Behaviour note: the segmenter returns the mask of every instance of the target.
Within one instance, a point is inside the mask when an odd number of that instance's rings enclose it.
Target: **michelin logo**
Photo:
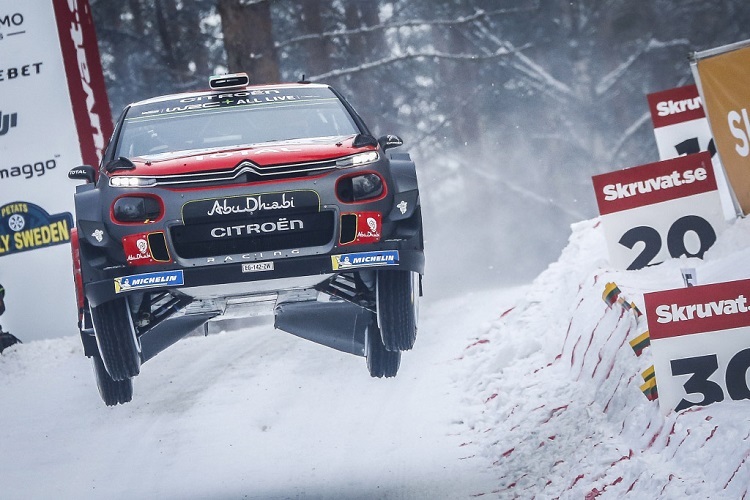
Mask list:
[[[138,289],[166,286],[178,286],[184,284],[183,270],[170,271],[147,273],[135,275],[119,277],[114,279],[115,293],[120,293]]]
[[[342,270],[361,267],[384,266],[393,266],[399,264],[399,252],[394,250],[392,251],[385,251],[371,252],[355,253],[340,255],[335,255],[331,256],[333,270]]]

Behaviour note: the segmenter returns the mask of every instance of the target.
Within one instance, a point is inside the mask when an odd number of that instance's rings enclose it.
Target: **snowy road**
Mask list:
[[[466,427],[460,422],[463,364],[457,361],[482,323],[494,319],[518,292],[502,290],[469,298],[423,304],[419,339],[414,351],[404,354],[398,378],[389,380],[370,379],[363,358],[338,353],[262,325],[238,331],[185,339],[146,365],[136,380],[133,403],[109,409],[100,402],[88,361],[80,353],[80,342],[74,335],[61,339],[33,342],[8,350],[0,358],[0,399],[3,409],[0,418],[3,482],[0,498],[368,498],[467,498],[494,490],[497,479],[473,445],[465,445]]]
[[[615,282],[629,299],[641,305],[644,292],[681,287],[681,266],[694,266],[703,284],[750,277],[750,218],[728,228],[703,260],[673,260],[638,271],[620,271],[608,267],[602,227],[596,220],[577,223],[561,258],[524,289],[485,291],[472,296],[424,303],[417,346],[404,356],[398,378],[390,380],[370,379],[363,358],[343,354],[279,332],[267,325],[183,340],[145,365],[136,382],[133,403],[109,409],[99,401],[90,367],[72,330],[67,337],[13,347],[0,356],[0,453],[3,460],[0,500],[25,498],[44,499],[116,498],[395,499],[548,498],[575,499],[664,498],[750,499],[750,401],[728,401],[665,416],[639,391],[641,373],[654,362],[649,348],[638,358],[628,344],[646,326],[644,318],[607,306],[601,298],[605,283]]]

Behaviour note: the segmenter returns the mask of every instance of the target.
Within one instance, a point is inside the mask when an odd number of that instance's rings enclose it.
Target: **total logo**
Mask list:
[[[12,128],[16,127],[18,122],[17,113],[8,114],[4,114],[0,110],[0,136],[6,135],[10,130]]]

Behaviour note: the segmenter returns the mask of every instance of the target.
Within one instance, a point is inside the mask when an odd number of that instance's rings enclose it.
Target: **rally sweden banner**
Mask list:
[[[0,282],[6,290],[6,311],[0,320],[2,327],[23,341],[74,334],[77,320],[69,242],[73,221],[73,195],[76,186],[67,179],[67,171],[81,164],[98,165],[106,141],[113,130],[88,0],[0,0]]]

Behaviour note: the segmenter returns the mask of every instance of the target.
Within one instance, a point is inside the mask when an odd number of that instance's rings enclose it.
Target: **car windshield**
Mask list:
[[[230,92],[220,94],[184,96],[166,100],[152,101],[131,107],[124,121],[116,152],[117,156],[138,157],[182,151],[223,148],[271,142],[311,138],[349,136],[359,133],[357,126],[340,100],[326,87],[301,87]]]

